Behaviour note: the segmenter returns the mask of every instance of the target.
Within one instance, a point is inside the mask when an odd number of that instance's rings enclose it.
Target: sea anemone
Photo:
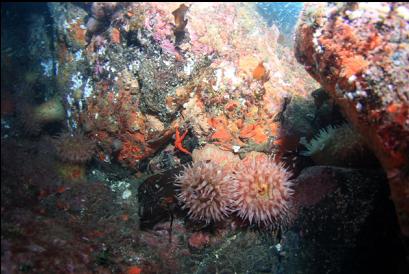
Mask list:
[[[310,156],[317,164],[326,165],[347,166],[351,166],[359,156],[363,154],[365,147],[362,137],[347,124],[346,123],[340,126],[329,126],[320,130],[319,134],[308,143],[304,144],[307,150],[301,153],[303,156]]]
[[[236,190],[229,174],[213,162],[199,161],[190,166],[187,166],[179,176],[177,176],[175,185],[180,188],[177,197],[182,204],[182,208],[187,208],[189,217],[194,220],[199,221],[204,221],[209,224],[212,221],[216,222],[225,219],[232,211],[231,206],[233,203],[234,194]]]
[[[35,119],[36,120],[42,124],[44,124],[63,121],[65,118],[65,110],[63,105],[59,99],[58,98],[54,98],[50,100],[39,105],[35,107],[33,114]]]
[[[95,143],[80,133],[73,133],[75,134],[68,133],[64,133],[55,138],[53,142],[59,159],[64,162],[73,163],[84,163],[90,160],[94,153],[95,147]]]
[[[289,223],[290,217],[290,204],[293,191],[291,182],[288,180],[291,175],[281,164],[277,164],[270,158],[266,156],[264,157],[253,157],[245,159],[239,164],[235,172],[233,172],[233,185],[237,188],[235,189],[234,208],[238,216],[247,221],[251,224],[255,223],[260,226],[269,227],[280,227]]]

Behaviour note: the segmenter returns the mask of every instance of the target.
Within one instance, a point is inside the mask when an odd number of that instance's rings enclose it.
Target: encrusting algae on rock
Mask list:
[[[290,36],[301,7],[301,3],[238,3],[86,2],[82,3],[44,3],[31,10],[32,5],[2,5],[2,80],[1,86],[2,120],[2,272],[103,273],[327,273],[402,272],[402,254],[395,213],[399,215],[402,232],[406,231],[407,210],[408,118],[408,6],[401,3],[306,3],[298,25],[294,50]],[[384,170],[387,174],[396,211],[390,201]]]
[[[306,4],[296,32],[295,54],[298,61],[304,65],[306,69],[324,88],[338,105],[353,127],[360,133],[370,149],[375,153],[389,177],[392,196],[398,211],[403,233],[409,236],[409,201],[407,194],[409,190],[408,177],[406,170],[409,163],[409,118],[408,114],[409,96],[409,83],[406,78],[409,72],[408,53],[409,38],[408,33],[409,24],[398,11],[408,8],[405,3],[384,3],[368,4],[364,3],[346,4],[321,3],[318,8],[313,4]]]

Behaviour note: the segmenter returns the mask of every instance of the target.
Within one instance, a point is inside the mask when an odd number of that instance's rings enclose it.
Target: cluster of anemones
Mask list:
[[[267,227],[285,225],[289,222],[291,197],[293,193],[292,185],[289,180],[290,174],[281,164],[277,164],[269,157],[263,155],[259,157],[249,157],[237,162],[234,167],[219,166],[216,160],[198,161],[187,167],[183,171],[176,179],[176,185],[179,189],[178,200],[182,203],[182,207],[188,209],[188,214],[190,218],[197,221],[216,222],[223,220],[233,213],[250,224],[254,223],[260,226]]]

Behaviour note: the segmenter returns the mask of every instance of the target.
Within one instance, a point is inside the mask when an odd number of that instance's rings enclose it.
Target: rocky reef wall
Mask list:
[[[124,166],[137,171],[142,162],[173,141],[172,137],[179,128],[189,132],[184,141],[187,150],[180,149],[182,155],[196,146],[211,142],[227,150],[244,153],[255,149],[269,151],[274,141],[279,138],[279,124],[276,116],[282,109],[284,99],[294,95],[303,97],[316,87],[316,83],[297,65],[288,48],[277,44],[279,33],[275,26],[269,27],[262,20],[252,4],[236,4],[220,3],[195,5],[155,3],[109,4],[96,2],[83,5],[52,3],[50,9],[57,38],[56,42],[58,74],[57,81],[67,109],[67,126],[73,130],[81,129],[98,142],[98,158],[105,162],[118,161]],[[184,147],[175,144],[176,149]]]
[[[314,79],[318,81],[341,108],[345,116],[362,135],[370,148],[377,156],[388,175],[391,197],[396,207],[403,234],[409,237],[409,178],[408,174],[409,154],[409,83],[407,78],[409,74],[409,7],[408,3],[347,3],[341,4],[327,3],[315,4],[305,4],[296,33],[295,52],[296,57]]]
[[[364,142],[369,142],[388,173],[401,221],[405,225],[405,181],[407,110],[406,9],[397,4],[373,4],[372,9],[364,4],[317,4],[306,6],[297,36],[297,57],[305,66],[299,64],[279,29],[266,23],[254,3],[135,3],[85,2],[2,5],[1,73],[1,195],[2,219],[1,268],[7,273],[256,273],[407,273],[407,259],[384,170]],[[391,38],[393,42],[390,63],[382,50]],[[381,22],[367,23],[386,12]],[[352,123],[348,123],[339,110],[339,105]],[[378,119],[370,122],[368,111]],[[269,10],[287,20],[278,10]],[[376,147],[386,141],[386,149]]]

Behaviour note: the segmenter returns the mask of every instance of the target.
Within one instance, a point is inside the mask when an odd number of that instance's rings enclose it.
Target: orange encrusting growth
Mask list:
[[[342,59],[342,65],[340,66],[344,67],[343,71],[342,72],[342,76],[348,78],[354,75],[360,74],[361,73],[367,68],[368,64],[368,63],[364,58],[364,57],[359,55],[357,56],[347,57]]]
[[[397,46],[394,37],[400,36],[407,26],[407,22],[394,11],[395,7],[391,4],[385,3],[384,7],[391,10],[384,14],[378,12],[374,13],[366,7],[361,7],[363,12],[359,18],[350,19],[346,11],[347,4],[334,9],[330,16],[323,16],[318,13],[311,14],[306,12],[302,15],[299,26],[296,32],[295,55],[299,62],[303,64],[312,77],[317,80],[330,95],[338,105],[347,119],[363,137],[368,146],[374,153],[388,175],[391,197],[395,204],[403,235],[409,235],[409,203],[407,197],[407,176],[405,169],[409,162],[408,153],[408,107],[408,100],[406,94],[407,88],[405,78],[407,71],[405,64],[407,59],[401,46]],[[380,21],[384,25],[394,25],[388,32],[381,31],[378,26]],[[358,90],[366,91],[356,96],[349,96]],[[311,26],[311,19],[318,22],[318,26]],[[323,4],[324,9],[330,8],[328,4]],[[320,33],[319,37],[315,36]]]
[[[69,33],[75,41],[81,45],[81,46],[85,46],[86,40],[86,30],[81,27],[84,21],[78,20],[75,24],[71,25],[69,29],[68,28]]]
[[[113,28],[111,34],[111,40],[113,43],[118,44],[121,42],[121,38],[119,37],[121,37],[120,32],[117,28]]]
[[[230,142],[232,139],[233,138],[230,133],[226,128],[218,128],[216,132],[211,136],[212,139],[216,139],[223,142]]]
[[[356,32],[349,26],[344,24],[341,20],[336,20],[333,26],[332,35],[319,37],[319,41],[325,51],[319,59],[329,59],[334,60],[333,68],[342,68],[340,76],[347,79],[353,75],[356,75],[361,73],[367,68],[369,63],[364,56],[365,56],[367,52],[375,48],[380,44],[381,40],[376,32],[365,40],[360,39]],[[324,70],[324,68],[321,64],[320,70]]]
[[[240,132],[240,137],[244,139],[250,139],[259,144],[264,143],[268,140],[268,136],[264,133],[264,129],[262,126],[255,124],[251,124],[243,127],[243,128]]]
[[[265,81],[267,77],[267,71],[263,64],[263,62],[260,62],[253,72],[253,78],[260,81]]]
[[[128,268],[127,273],[128,274],[140,274],[142,273],[142,269],[137,266],[132,266]]]

